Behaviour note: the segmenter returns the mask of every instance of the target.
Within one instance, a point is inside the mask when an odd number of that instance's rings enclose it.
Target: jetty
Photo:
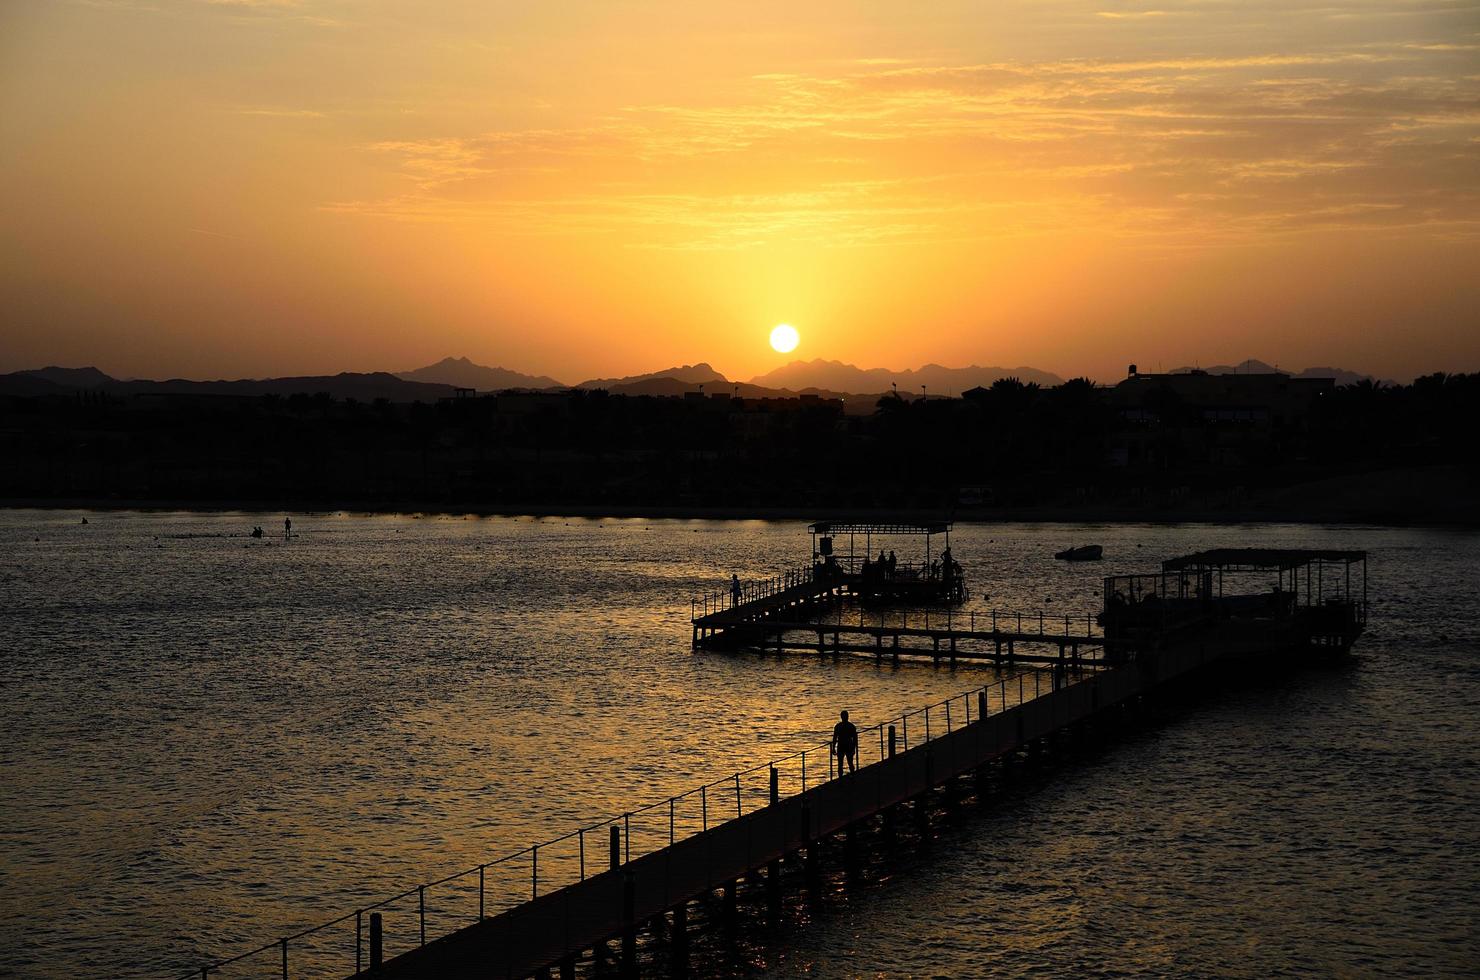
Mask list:
[[[1115,719],[1212,665],[1255,659],[1285,664],[1347,655],[1367,623],[1366,553],[1360,551],[1221,549],[1171,559],[1147,573],[1105,577],[1103,609],[1088,615],[1086,631],[1050,636],[1051,630],[962,623],[951,612],[943,625],[889,626],[903,650],[954,637],[957,646],[1026,642],[1095,648],[1093,663],[1055,656],[1051,670],[997,671],[992,681],[930,706],[860,728],[858,769],[845,774],[833,766],[827,745],[813,745],[441,878],[190,974],[204,979],[250,965],[251,975],[291,977],[342,962],[333,975],[373,978],[573,978],[578,964],[595,959],[625,978],[637,976],[640,932],[662,937],[664,960],[675,975],[685,975],[692,909],[718,910],[719,919],[733,917],[741,885],[779,909],[785,873],[799,868],[812,877],[826,851],[852,853],[857,832],[891,827],[905,808],[926,822],[935,807],[960,804],[963,784],[985,785],[992,768],[1050,751],[1061,742],[1114,731]],[[694,612],[710,640],[800,626],[845,584],[781,575],[728,608]],[[825,636],[879,636],[835,621],[826,625]]]

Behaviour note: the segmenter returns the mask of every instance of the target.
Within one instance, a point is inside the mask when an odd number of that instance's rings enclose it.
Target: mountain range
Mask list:
[[[45,367],[0,376],[0,395],[64,395],[79,390],[100,391],[114,395],[226,395],[242,397],[326,393],[336,399],[354,398],[366,402],[382,398],[398,402],[422,401],[433,402],[453,394],[454,386],[407,381],[387,372],[356,373],[344,372],[336,375],[234,380],[119,380],[91,367],[77,368]]]
[[[465,357],[448,358],[435,364],[405,372],[340,373],[335,375],[233,380],[119,380],[93,367],[77,368],[49,367],[0,375],[0,395],[31,396],[64,394],[79,390],[99,390],[118,395],[151,394],[210,394],[246,396],[328,393],[332,398],[371,401],[381,398],[399,402],[433,401],[452,395],[456,387],[486,391],[514,389],[557,390],[568,387],[553,378],[476,364]],[[950,368],[935,364],[899,371],[860,368],[843,362],[820,360],[794,362],[744,382],[734,382],[705,362],[626,377],[590,379],[572,387],[585,390],[603,389],[619,395],[677,396],[703,388],[707,393],[730,393],[747,398],[815,396],[844,400],[850,412],[871,411],[875,400],[898,384],[901,395],[912,396],[923,384],[930,395],[958,395],[974,386],[987,386],[999,378],[1012,377],[1046,387],[1063,383],[1058,375],[1028,367],[1007,368],[977,366]],[[1277,369],[1261,361],[1251,360],[1235,365],[1174,369],[1173,374],[1202,369],[1210,374],[1269,373]],[[1335,377],[1337,384],[1351,384],[1371,377],[1339,368],[1306,368],[1295,377]]]

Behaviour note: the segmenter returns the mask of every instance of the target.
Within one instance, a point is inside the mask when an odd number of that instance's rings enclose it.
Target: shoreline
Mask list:
[[[111,512],[134,511],[186,511],[195,513],[421,515],[495,517],[741,521],[875,520],[900,517],[902,511],[871,508],[817,508],[668,505],[520,504],[481,505],[406,500],[377,502],[222,500],[151,498],[106,499],[90,498],[0,498],[0,511],[22,510]],[[1394,512],[1394,507],[1318,509],[1249,506],[1234,508],[1189,507],[1173,509],[1081,505],[1068,507],[920,509],[902,512],[913,516],[967,523],[1079,524],[1297,524],[1451,528],[1480,531],[1480,507],[1456,507],[1452,502],[1449,507],[1414,507],[1412,517]]]

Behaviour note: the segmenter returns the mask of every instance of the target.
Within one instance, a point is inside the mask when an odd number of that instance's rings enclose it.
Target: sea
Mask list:
[[[0,524],[0,977],[185,977],[223,959],[269,947],[209,976],[281,976],[281,938],[348,915],[335,926],[289,942],[291,976],[348,976],[355,968],[354,911],[406,892],[385,908],[388,954],[403,948],[419,925],[416,887],[485,864],[488,913],[575,872],[575,845],[604,855],[606,825],[636,808],[683,794],[680,833],[697,819],[692,790],[824,741],[842,708],[865,730],[897,714],[1010,678],[986,664],[697,651],[690,648],[690,598],[806,564],[813,545],[804,523],[407,514],[5,510]],[[723,977],[1480,976],[1480,533],[1446,528],[1275,524],[958,524],[950,539],[971,594],[960,615],[1079,623],[1099,609],[1103,575],[1155,570],[1163,559],[1216,546],[1366,549],[1371,622],[1346,665],[1253,668],[999,789],[986,804],[944,816],[909,845],[877,853],[862,875],[832,876],[824,893],[790,900],[782,923],[748,922],[736,941],[697,944],[696,974]],[[472,921],[476,874],[426,890],[429,939]],[[641,817],[628,846],[659,847],[670,817],[662,804]],[[1055,562],[1054,551],[1091,542],[1105,547],[1100,563]],[[921,538],[883,541],[904,563],[922,556]],[[571,833],[533,868],[518,852]],[[742,808],[766,791],[746,780]]]

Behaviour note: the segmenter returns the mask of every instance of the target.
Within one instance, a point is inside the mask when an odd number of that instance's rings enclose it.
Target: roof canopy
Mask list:
[[[859,534],[931,535],[949,532],[952,526],[951,522],[940,521],[932,522],[841,522],[819,521],[808,526],[811,533],[824,535]]]
[[[1366,560],[1367,552],[1358,550],[1276,549],[1242,549],[1229,548],[1209,550],[1165,561],[1161,564],[1164,571],[1176,571],[1186,569],[1236,568],[1253,569],[1286,569],[1303,566],[1315,562],[1333,562],[1350,563]]]

